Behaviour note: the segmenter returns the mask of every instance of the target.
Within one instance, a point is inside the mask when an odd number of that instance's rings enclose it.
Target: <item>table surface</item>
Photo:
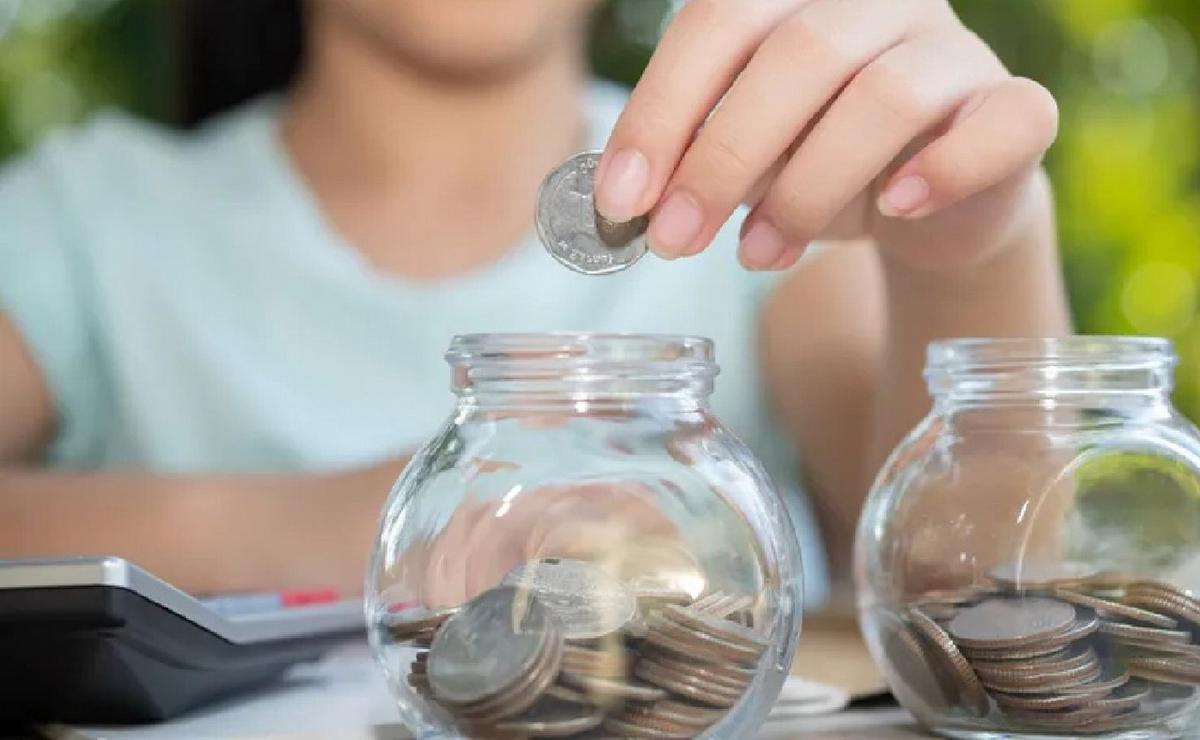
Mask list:
[[[294,667],[282,680],[255,693],[209,707],[168,723],[140,728],[91,728],[59,726],[44,728],[45,735],[53,740],[197,740],[207,738],[260,740],[400,740],[411,737],[399,724],[395,706],[365,644],[352,644],[338,650],[319,663]],[[801,736],[826,740],[858,738],[922,738],[903,709],[887,708],[845,711],[834,715],[768,722],[759,737],[763,740],[780,740]]]

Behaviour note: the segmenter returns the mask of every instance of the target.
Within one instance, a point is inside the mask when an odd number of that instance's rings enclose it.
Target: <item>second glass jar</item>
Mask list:
[[[869,647],[898,699],[930,729],[955,738],[1195,738],[1200,692],[1200,434],[1169,403],[1175,358],[1168,342],[1159,339],[1078,337],[1059,339],[949,341],[930,347],[927,377],[934,403],[932,412],[890,457],[871,492],[860,525],[856,555],[860,616]]]

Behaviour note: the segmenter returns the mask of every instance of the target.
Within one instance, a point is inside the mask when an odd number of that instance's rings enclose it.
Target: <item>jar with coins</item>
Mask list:
[[[417,737],[751,737],[770,710],[790,667],[802,605],[799,546],[786,512],[754,457],[714,417],[707,402],[717,371],[711,341],[687,337],[620,335],[469,335],[454,339],[447,355],[457,400],[445,425],[413,459],[391,493],[383,516],[367,581],[367,610],[373,649],[392,689],[405,723]]]
[[[1200,433],[1171,406],[1175,357],[1168,341],[1148,338],[1075,337],[1059,339],[956,340],[936,343],[929,348],[926,376],[933,401],[932,412],[896,449],[876,479],[860,523],[856,556],[860,618],[870,649],[899,701],[932,731],[954,738],[1166,738],[1199,736],[1200,668]]]

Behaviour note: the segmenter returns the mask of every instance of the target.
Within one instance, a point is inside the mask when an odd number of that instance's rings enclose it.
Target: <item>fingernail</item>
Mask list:
[[[615,222],[622,223],[633,219],[643,214],[636,211],[649,185],[649,163],[645,156],[637,150],[627,149],[616,153],[606,167],[605,172],[596,192],[596,208],[606,218]]]
[[[768,269],[780,261],[786,248],[786,244],[781,232],[766,220],[757,220],[747,231],[742,239],[741,246],[742,263],[748,268],[758,270]]]
[[[791,247],[787,249],[779,260],[772,265],[770,269],[780,271],[787,270],[794,266],[804,254],[807,249],[808,245],[797,247]]]
[[[918,175],[911,175],[902,178],[892,184],[879,198],[878,207],[882,214],[889,217],[901,217],[914,212],[928,201],[931,193],[928,182],[922,177]]]
[[[668,197],[653,217],[648,234],[649,243],[655,252],[668,258],[680,255],[698,238],[703,227],[704,214],[696,199],[684,191],[677,191]]]

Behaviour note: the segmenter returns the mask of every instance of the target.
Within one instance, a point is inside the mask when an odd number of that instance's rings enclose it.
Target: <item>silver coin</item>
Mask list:
[[[503,578],[503,585],[520,587],[531,591],[559,622],[565,639],[572,640],[589,640],[612,634],[630,622],[635,615],[637,607],[635,596],[621,581],[595,566],[582,561],[567,559],[550,558],[522,564]]]
[[[1067,630],[1075,623],[1077,612],[1073,604],[1042,598],[1008,599],[993,598],[961,610],[948,625],[947,630],[958,644],[976,648],[1017,647],[1043,641]]]
[[[438,699],[451,704],[465,704],[483,701],[502,692],[527,676],[538,659],[543,656],[546,644],[553,632],[550,613],[536,598],[513,586],[489,590],[470,602],[443,624],[432,644],[427,662],[427,672],[430,688]]]
[[[601,152],[583,152],[567,160],[546,178],[539,193],[536,220],[538,234],[548,252],[560,263],[577,272],[592,275],[605,275],[626,269],[640,259],[647,251],[645,235],[648,220],[644,217],[622,224],[611,222],[597,214],[594,203],[594,183]]]

